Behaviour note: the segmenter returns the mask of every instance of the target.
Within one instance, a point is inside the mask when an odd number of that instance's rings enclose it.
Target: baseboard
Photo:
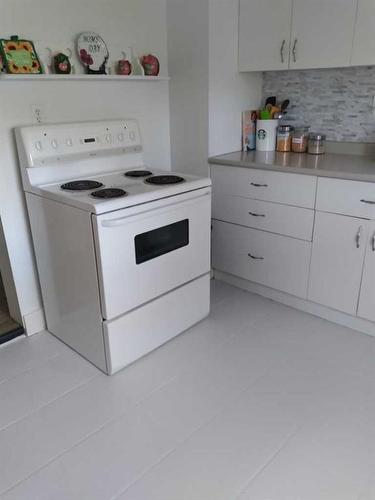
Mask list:
[[[375,324],[371,322],[339,312],[312,302],[292,296],[288,294],[257,284],[235,276],[215,270],[214,273],[214,278],[250,292],[254,293],[291,307],[335,323],[371,336],[375,337]]]
[[[21,327],[15,328],[15,329],[0,336],[0,345],[6,344],[7,343],[25,334],[25,332],[24,328],[20,326]]]
[[[27,315],[23,316],[23,321],[25,329],[26,335],[30,336],[40,332],[46,329],[46,324],[45,320],[44,311],[41,309]]]

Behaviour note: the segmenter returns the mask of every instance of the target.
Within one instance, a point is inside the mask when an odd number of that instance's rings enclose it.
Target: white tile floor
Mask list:
[[[5,500],[357,500],[375,500],[375,339],[360,334],[214,281],[212,315],[199,325],[114,377],[106,377],[47,333],[0,348],[0,499]]]

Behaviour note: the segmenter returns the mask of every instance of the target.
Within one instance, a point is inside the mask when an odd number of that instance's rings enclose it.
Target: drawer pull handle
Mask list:
[[[249,212],[249,216],[250,215],[254,217],[266,217],[266,215],[264,214],[259,214],[251,212]]]
[[[362,230],[362,226],[361,226],[358,231],[356,237],[356,245],[357,249],[360,249],[361,245]]]
[[[372,239],[372,251],[375,252],[375,234],[374,232]]]
[[[254,187],[268,187],[268,185],[266,184],[261,184],[253,183],[252,181],[251,185]]]
[[[251,259],[256,260],[264,260],[264,257],[259,257],[255,256],[250,253],[248,255]]]
[[[363,199],[359,201],[361,201],[361,203],[372,205],[375,205],[375,201],[368,200],[364,199]]]

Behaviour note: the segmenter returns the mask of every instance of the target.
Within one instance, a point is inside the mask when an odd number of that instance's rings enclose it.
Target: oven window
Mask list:
[[[136,263],[141,264],[148,261],[188,245],[189,243],[189,220],[188,219],[138,235],[135,238],[135,243]]]

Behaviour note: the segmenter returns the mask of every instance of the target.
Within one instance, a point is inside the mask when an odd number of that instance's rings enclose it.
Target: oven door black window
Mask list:
[[[187,219],[173,224],[156,229],[136,236],[135,239],[135,246],[136,264],[138,265],[156,258],[188,245],[189,243],[189,220]]]

